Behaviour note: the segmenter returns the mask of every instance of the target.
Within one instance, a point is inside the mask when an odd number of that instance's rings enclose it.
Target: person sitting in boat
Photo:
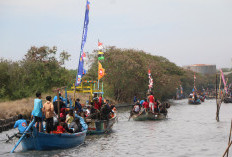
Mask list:
[[[109,104],[111,111],[114,112],[117,110],[114,104],[112,103],[110,104]]]
[[[164,103],[160,105],[160,113],[162,113],[166,115],[167,115],[167,111],[168,112],[166,108],[166,103]]]
[[[75,104],[75,111],[78,107],[78,113],[82,111],[82,105],[80,103],[80,99],[78,99],[80,98],[76,99]]]
[[[109,104],[109,100],[106,100],[107,103],[105,105],[104,103],[101,109],[101,113],[100,111],[101,115],[101,120],[108,120],[109,118],[110,111],[111,113],[112,111],[110,108],[108,102]]]
[[[24,118],[23,120],[23,116],[20,114],[18,116],[18,120],[15,122],[14,127],[14,128],[18,128],[19,133],[22,134],[23,134],[27,127],[27,122]]]
[[[145,98],[141,100],[140,103],[140,107],[143,107],[143,103],[144,103],[146,98]]]
[[[145,112],[148,112],[149,108],[149,104],[147,100],[148,99],[145,99],[142,105],[145,110]]]
[[[80,119],[79,118],[75,118],[75,119],[69,126],[69,133],[74,133],[81,132],[82,131],[82,127],[80,123]]]
[[[49,133],[52,131],[53,131],[53,121],[54,111],[54,107],[52,103],[51,102],[51,96],[47,96],[46,98],[47,102],[43,105],[43,111],[45,115],[46,121],[46,132]]]
[[[65,108],[61,108],[60,117],[61,118],[65,118],[66,117],[66,113]]]
[[[73,114],[73,110],[69,110],[69,112],[67,116],[66,117],[66,121],[65,121],[68,125],[68,126],[73,122],[74,118]]]
[[[91,113],[91,106],[87,106],[87,108],[85,112],[86,117],[89,117]]]
[[[89,118],[94,119],[98,119],[99,118],[98,115],[99,111],[98,110],[94,108],[94,103],[93,102],[89,103],[91,104],[90,109],[90,114]]]
[[[132,110],[134,114],[138,114],[140,110],[139,104],[137,102],[134,106],[133,110]]]
[[[65,118],[61,118],[60,121],[60,123],[58,124],[56,133],[64,133],[69,132],[68,126],[66,122],[65,123]]]

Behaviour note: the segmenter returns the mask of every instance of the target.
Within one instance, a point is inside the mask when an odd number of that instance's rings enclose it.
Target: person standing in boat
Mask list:
[[[145,99],[142,105],[145,110],[145,112],[148,112],[149,107],[149,103],[148,103],[147,99]]]
[[[61,95],[61,93],[59,93],[59,97],[62,102],[64,102],[64,99]],[[56,95],[53,99],[53,104],[56,100],[57,102],[57,97]]]
[[[24,118],[23,120],[23,117],[20,113],[18,116],[18,120],[15,122],[14,127],[15,128],[19,127],[18,128],[18,130],[20,134],[23,134],[27,127],[27,122]]]
[[[36,96],[38,98],[34,99],[34,104],[33,115],[35,119],[35,123],[36,121],[35,126],[37,129],[38,125],[39,123],[39,132],[41,132],[42,126],[42,109],[43,107],[41,98],[41,94],[42,93],[38,92],[37,91]]]
[[[154,99],[153,92],[151,92],[149,98],[149,106],[152,112],[153,114],[154,112]]]
[[[134,100],[133,100],[135,104],[137,101],[137,96],[134,96]]]
[[[101,109],[102,106],[102,94],[100,94],[98,99],[99,101],[99,105]]]
[[[154,111],[158,113],[159,113],[159,107],[160,103],[157,98],[155,98],[154,105]]]
[[[78,98],[78,99],[76,99],[76,101],[75,101],[75,110],[77,110],[77,111],[79,113],[79,112],[82,112],[82,105],[80,104],[80,99]],[[77,109],[78,109],[78,110]]]
[[[53,131],[53,121],[54,111],[54,107],[51,101],[51,96],[47,96],[46,98],[47,102],[43,105],[43,111],[45,115],[46,121],[46,132],[49,133],[52,131]]]

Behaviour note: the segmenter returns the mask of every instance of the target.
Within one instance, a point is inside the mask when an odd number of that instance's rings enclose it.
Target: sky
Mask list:
[[[93,49],[97,49],[97,44],[98,38],[106,46],[115,46],[119,48],[131,48],[144,51],[154,55],[163,56],[180,66],[195,64],[216,64],[217,68],[232,67],[232,0],[90,0],[90,20],[87,41],[84,50],[86,52],[92,52]],[[57,46],[58,52],[65,50],[72,55],[71,60],[66,63],[65,67],[69,69],[77,69],[78,65],[86,1],[84,0],[0,0],[0,58],[10,59],[14,61],[22,59],[31,46],[50,46],[48,47]]]

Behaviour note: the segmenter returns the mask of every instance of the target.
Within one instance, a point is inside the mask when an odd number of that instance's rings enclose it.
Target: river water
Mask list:
[[[186,98],[185,100],[173,101],[173,105],[169,108],[168,119],[161,121],[149,121],[141,122],[132,120],[128,121],[129,113],[129,108],[120,108],[118,111],[118,123],[115,124],[111,133],[99,136],[88,136],[86,139],[84,144],[78,147],[64,150],[46,151],[37,151],[21,152],[21,145],[16,149],[16,153],[12,154],[7,153],[14,147],[14,142],[6,144],[2,140],[6,138],[5,134],[12,134],[17,131],[14,129],[0,134],[0,156],[46,156],[44,157],[50,156],[59,157],[63,156],[96,157],[110,157],[121,156],[134,157],[139,156],[152,157],[156,156],[165,157],[215,157],[222,156],[227,146],[231,120],[232,116],[232,104],[222,104],[220,115],[220,123],[215,120],[216,107],[215,100],[208,100],[200,105],[188,105]],[[230,156],[232,156],[232,149]]]

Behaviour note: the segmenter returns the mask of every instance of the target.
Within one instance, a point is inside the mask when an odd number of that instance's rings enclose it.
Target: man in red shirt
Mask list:
[[[154,112],[154,99],[153,92],[151,92],[149,98],[149,106],[152,111],[153,114]]]
[[[100,108],[99,103],[97,99],[95,99],[94,102],[94,108],[98,110],[100,110]]]
[[[146,112],[147,112],[149,107],[149,102],[148,104],[147,99],[145,99],[142,105]]]
[[[100,93],[99,98],[99,103],[101,109],[102,103],[102,95]]]

